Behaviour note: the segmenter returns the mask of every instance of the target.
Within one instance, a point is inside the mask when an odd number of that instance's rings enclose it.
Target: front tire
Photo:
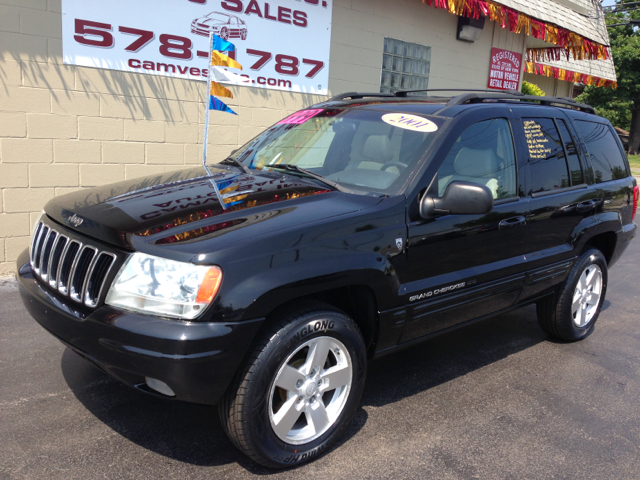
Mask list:
[[[570,342],[581,340],[591,333],[598,318],[605,297],[608,278],[607,262],[602,253],[596,249],[591,249],[580,256],[567,279],[557,294],[546,298],[537,303],[537,314],[540,325],[545,332],[558,339]]]
[[[351,318],[339,311],[322,303],[314,303],[308,307],[290,310],[282,314],[279,321],[262,335],[219,406],[221,422],[233,443],[253,460],[265,466],[275,468],[298,465],[314,459],[326,452],[339,438],[350,424],[361,399],[366,373],[366,349],[361,333]]]

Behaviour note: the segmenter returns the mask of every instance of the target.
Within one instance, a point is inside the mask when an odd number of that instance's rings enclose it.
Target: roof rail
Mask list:
[[[452,106],[461,105],[467,103],[479,103],[488,100],[502,101],[506,100],[517,101],[535,102],[547,106],[564,106],[591,114],[596,114],[595,109],[589,105],[578,103],[573,99],[565,97],[554,97],[542,96],[524,95],[520,91],[518,95],[500,93],[495,92],[484,95],[480,95],[476,93],[469,93],[460,95],[451,99],[446,106]]]
[[[328,102],[348,99],[359,99],[367,97],[394,97],[394,94],[390,93],[367,93],[351,92],[347,92],[349,93],[344,93],[336,96],[326,101]]]
[[[434,92],[479,92],[484,93],[503,94],[521,96],[525,96],[522,92],[515,90],[509,90],[503,91],[483,89],[419,89],[415,90],[400,90],[396,91],[394,95],[397,97],[407,97],[411,93]]]
[[[555,97],[526,95],[520,91],[512,90],[501,91],[495,90],[453,89],[423,89],[419,90],[400,90],[393,93],[368,93],[350,92],[338,95],[325,102],[338,101],[349,99],[360,99],[368,97],[379,98],[406,98],[410,93],[457,92],[466,92],[456,96],[426,97],[421,98],[430,98],[449,99],[446,105],[448,107],[460,105],[467,103],[480,103],[486,101],[520,101],[536,103],[547,106],[562,106],[592,114],[596,114],[595,110],[592,106],[576,102],[574,99],[567,97]]]

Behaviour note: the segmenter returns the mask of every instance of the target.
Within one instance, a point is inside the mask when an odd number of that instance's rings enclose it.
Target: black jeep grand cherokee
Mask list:
[[[117,379],[146,392],[192,402],[218,404],[223,426],[236,446],[260,464],[275,467],[305,462],[325,452],[346,429],[361,399],[368,360],[460,326],[535,302],[541,327],[551,336],[567,341],[581,340],[592,331],[606,293],[608,269],[618,260],[634,236],[638,189],[615,131],[589,107],[564,99],[493,93],[468,93],[452,98],[411,96],[399,94],[346,94],[306,109],[279,122],[217,165],[124,182],[60,197],[50,201],[35,228],[31,250],[20,256],[18,277],[23,301],[34,318],[69,347]]]

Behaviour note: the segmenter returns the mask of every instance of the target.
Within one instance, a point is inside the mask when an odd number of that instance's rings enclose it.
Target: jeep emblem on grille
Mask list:
[[[84,219],[76,214],[75,214],[68,218],[67,217],[67,222],[76,227],[80,226],[84,221]]]

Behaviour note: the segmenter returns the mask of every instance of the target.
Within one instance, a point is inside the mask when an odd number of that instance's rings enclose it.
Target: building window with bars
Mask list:
[[[424,89],[428,88],[429,75],[430,71],[431,47],[425,46],[385,37],[380,91],[384,93],[392,93],[399,90]]]

